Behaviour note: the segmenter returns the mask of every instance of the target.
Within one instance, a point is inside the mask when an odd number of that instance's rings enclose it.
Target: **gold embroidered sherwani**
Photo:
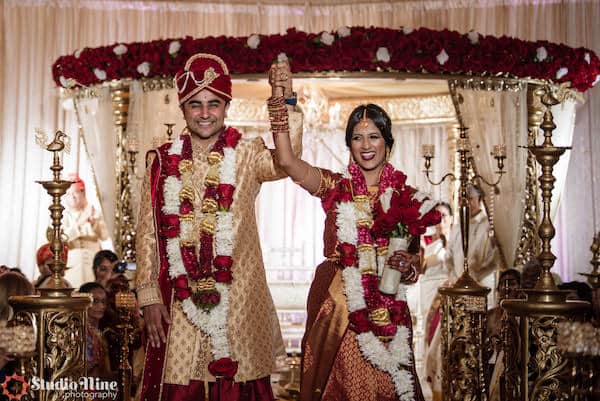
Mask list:
[[[228,335],[232,359],[239,362],[235,382],[252,380],[270,375],[274,367],[274,357],[285,352],[274,305],[267,285],[255,216],[255,198],[259,192],[261,183],[286,177],[285,173],[276,165],[271,150],[266,147],[262,138],[246,139],[242,138],[236,148],[236,158],[237,176],[232,208],[234,215],[233,225],[234,241],[232,273],[233,277],[229,294]],[[165,363],[162,383],[186,385],[192,380],[214,380],[206,365],[213,360],[209,338],[193,326],[182,310],[180,302],[173,298],[171,314],[172,323],[168,330]],[[140,307],[163,302],[157,280],[159,269],[150,184],[150,168],[148,168],[142,189],[140,214],[136,246],[138,259],[136,281],[138,300]],[[198,241],[200,232],[199,223],[202,216],[200,212],[204,191],[203,182],[208,169],[207,151],[201,148],[192,134],[194,189],[196,193],[194,204]],[[293,150],[299,157],[301,150],[302,114],[289,107],[289,123]]]

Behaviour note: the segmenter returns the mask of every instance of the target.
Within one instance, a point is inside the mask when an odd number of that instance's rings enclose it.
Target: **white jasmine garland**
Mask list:
[[[599,73],[596,77],[595,81],[592,84],[592,86],[596,86],[594,85],[600,81],[600,75]]]
[[[195,305],[191,297],[182,300],[182,308],[189,320],[200,330],[210,337],[211,349],[214,359],[230,358],[230,350],[227,333],[227,321],[229,301],[229,290],[230,284],[217,282],[214,286],[220,295],[220,302],[207,311]],[[181,255],[181,241],[193,239],[194,222],[180,219],[180,226],[179,236],[167,239],[166,250],[169,266],[169,277],[174,278],[187,274]],[[216,254],[224,256],[233,256],[233,213],[229,210],[216,212],[216,229],[214,237]],[[164,205],[163,212],[167,214],[179,214],[180,201],[179,196],[182,189],[191,187],[192,175],[189,171],[181,174],[181,180],[174,176],[168,176],[165,180],[163,190]],[[219,182],[235,185],[236,169],[236,151],[228,146],[223,149],[224,156],[219,166]],[[181,137],[177,137],[170,146],[168,154],[181,154],[183,147],[183,141]]]
[[[388,63],[390,60],[391,59],[390,54],[387,48],[385,47],[379,47],[376,53],[376,59],[383,62]]]
[[[413,29],[409,27],[406,27],[402,26],[401,29],[404,34],[407,35],[413,32]]]
[[[358,236],[356,226],[355,207],[353,202],[340,202],[337,207],[337,213],[336,224],[338,228],[338,238],[340,242],[345,242],[356,245],[358,240]]]
[[[164,204],[162,208],[163,213],[168,214],[179,214],[179,207],[180,205],[179,194],[182,188],[182,183],[177,177],[173,176],[169,176],[165,179],[164,186]]]
[[[387,349],[384,345],[371,331],[357,334],[356,338],[363,357],[371,363],[374,367],[389,374],[394,384],[396,392],[402,401],[413,401],[415,397],[413,388],[414,378],[411,372],[404,368],[413,364],[409,342],[409,331],[407,327],[397,325],[397,331]],[[362,283],[362,275],[359,269],[362,266],[372,267],[377,256],[373,250],[362,250],[357,252],[358,256],[358,266],[348,266],[342,270],[344,289],[349,313],[367,308]],[[365,219],[372,221],[372,216],[362,211],[356,206],[355,202],[341,202],[337,203],[336,215],[337,237],[339,242],[345,242],[358,246],[357,229],[358,220]],[[406,300],[405,286],[402,285],[396,296],[396,300]],[[389,188],[387,188],[383,191],[384,195]]]
[[[586,52],[584,56],[584,60],[585,60],[587,64],[590,64],[591,63],[591,59],[590,54],[589,52]]]
[[[331,33],[327,32],[323,32],[320,37],[320,39],[321,43],[322,43],[329,46],[334,43],[335,38]]]
[[[442,49],[440,53],[436,56],[436,59],[440,65],[444,65],[449,59],[449,57],[445,50],[446,49]]]
[[[74,57],[78,59],[79,58],[81,54],[84,49],[77,49],[74,53]]]
[[[345,268],[342,272],[344,283],[344,292],[347,298],[348,306],[351,311],[359,310],[367,307],[364,298],[364,292],[363,288],[361,284],[361,274],[358,269],[352,268]]]
[[[96,68],[95,69],[94,67],[93,72],[97,79],[102,81],[105,80],[106,80],[107,76],[106,72],[103,70]]]
[[[410,347],[408,344],[408,339],[402,333],[398,325],[398,331],[387,350],[382,342],[371,332],[362,333],[357,336],[357,340],[361,349],[367,360],[379,369],[386,372],[390,375],[395,386],[396,392],[402,401],[413,401],[415,396],[413,389],[413,385],[414,379],[409,371],[402,368],[401,364],[408,365],[402,362],[412,362],[409,357],[405,357],[410,354]]]
[[[337,29],[337,33],[339,37],[346,37],[351,35],[351,30],[349,27],[345,26],[342,26]]]
[[[537,61],[544,61],[548,56],[547,50],[545,49],[546,48],[542,46],[536,49],[536,57]]]
[[[235,184],[236,174],[236,154],[234,149],[227,147],[223,148],[224,157],[220,167],[220,183],[225,184]]]
[[[146,77],[150,72],[150,63],[146,61],[143,62],[137,66],[137,72],[141,74]]]
[[[179,276],[183,274],[187,274],[183,262],[181,255],[179,238],[168,238],[166,246],[167,253],[167,257],[169,264],[169,276],[174,279]]]
[[[227,319],[229,299],[229,285],[221,283],[216,283],[216,288],[220,294],[220,302],[207,312],[197,307],[189,297],[182,302],[182,308],[188,318],[196,327],[210,337],[212,354],[215,359],[226,358],[230,358],[229,344],[227,338]]]
[[[175,56],[179,51],[181,47],[181,45],[179,41],[175,40],[176,41],[171,41],[169,45],[168,52],[171,56]]]
[[[126,53],[128,49],[126,48],[128,47],[123,44],[119,44],[113,48],[113,52],[118,56],[121,56]]]
[[[566,75],[567,75],[568,71],[569,70],[565,67],[561,67],[556,73],[556,79],[559,79]]]
[[[253,34],[247,38],[247,46],[252,49],[257,49],[260,43],[260,39],[259,35],[255,34]]]

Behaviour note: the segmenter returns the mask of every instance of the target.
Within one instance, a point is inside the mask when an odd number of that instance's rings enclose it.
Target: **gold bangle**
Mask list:
[[[302,179],[297,181],[295,180],[293,180],[293,182],[299,185],[301,185],[305,183],[308,178],[310,173],[312,169],[310,165],[307,165],[307,169],[306,173]]]
[[[319,174],[319,186],[316,191],[312,193],[313,196],[317,196],[320,197],[321,195],[322,188],[323,184],[323,176],[322,172],[320,168],[316,168],[316,169]]]

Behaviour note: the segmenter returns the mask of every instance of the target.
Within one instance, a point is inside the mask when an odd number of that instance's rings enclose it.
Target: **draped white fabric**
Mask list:
[[[513,267],[516,248],[519,240],[519,230],[523,215],[523,201],[524,197],[527,150],[518,147],[527,145],[527,107],[526,96],[527,92],[526,88],[517,92],[510,92],[459,90],[458,93],[462,95],[464,102],[460,107],[471,143],[473,158],[476,172],[489,182],[495,182],[497,178],[497,162],[491,155],[494,145],[505,145],[507,153],[505,164],[506,175],[498,183],[498,194],[494,194],[494,190],[480,181],[481,186],[485,193],[485,202],[489,218],[496,234],[503,256],[503,264],[507,267]]]
[[[64,128],[75,140],[78,130],[74,113],[61,109],[57,91],[51,78],[50,66],[57,57],[86,46],[93,47],[117,42],[144,41],[165,37],[221,35],[241,35],[282,32],[291,27],[312,31],[336,29],[340,25],[367,25],[447,28],[464,32],[473,29],[485,34],[510,35],[530,40],[545,39],[574,46],[586,46],[600,53],[600,4],[596,1],[571,1],[535,0],[520,2],[506,0],[486,1],[364,1],[353,4],[345,1],[237,1],[233,4],[199,3],[190,2],[67,0],[56,1],[4,0],[0,8],[2,23],[0,30],[2,61],[0,65],[0,128],[0,190],[3,195],[0,206],[0,219],[6,228],[0,232],[0,241],[3,245],[2,263],[19,266],[31,277],[34,271],[34,251],[44,240],[49,199],[33,181],[48,177],[49,157],[32,143],[33,128],[40,127],[50,131]],[[574,278],[577,271],[589,271],[589,246],[594,231],[599,229],[600,211],[598,207],[600,166],[595,160],[600,151],[600,140],[593,134],[600,131],[600,113],[594,112],[600,105],[600,88],[590,90],[586,103],[578,110],[570,162],[558,220],[558,266],[564,279]],[[83,156],[70,155],[65,158],[66,171],[79,170],[84,179],[89,169]]]
[[[115,225],[114,206],[116,202],[116,180],[115,173],[117,134],[114,123],[112,99],[108,88],[103,88],[98,92],[99,97],[77,100],[75,103],[79,116],[84,138],[85,150],[94,174],[95,184],[102,183],[97,188],[97,194],[107,226],[108,232],[113,234]]]

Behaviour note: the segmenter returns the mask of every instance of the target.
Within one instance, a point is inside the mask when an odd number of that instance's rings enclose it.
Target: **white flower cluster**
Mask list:
[[[348,27],[346,26],[342,26],[337,29],[337,33],[340,38],[350,36],[351,34],[351,29]]]
[[[471,44],[475,45],[475,44],[479,43],[479,33],[473,30],[470,30],[467,34],[467,36]]]
[[[179,41],[175,40],[175,41],[170,42],[168,51],[171,56],[175,56],[179,51],[181,47],[181,45]]]
[[[255,34],[253,34],[247,38],[247,46],[252,49],[257,49],[260,43],[260,39],[259,35]]]
[[[547,50],[543,46],[536,49],[536,59],[539,61],[544,61],[548,56]]]
[[[121,56],[127,52],[127,46],[123,44],[119,44],[113,48],[113,52],[118,56]]]
[[[386,47],[379,47],[377,51],[376,52],[376,60],[388,63],[391,59],[391,57],[389,51]]]
[[[327,32],[323,32],[320,37],[320,39],[321,43],[322,43],[329,46],[334,43],[335,37],[331,33]]]
[[[149,62],[146,61],[141,63],[137,66],[137,72],[141,74],[146,77],[149,75],[151,66]]]
[[[445,49],[442,49],[440,53],[436,56],[436,59],[440,65],[444,65],[449,59],[449,57]]]
[[[94,67],[93,72],[97,79],[102,80],[100,81],[106,80],[107,76],[106,72],[103,70],[96,68],[95,69]]]

